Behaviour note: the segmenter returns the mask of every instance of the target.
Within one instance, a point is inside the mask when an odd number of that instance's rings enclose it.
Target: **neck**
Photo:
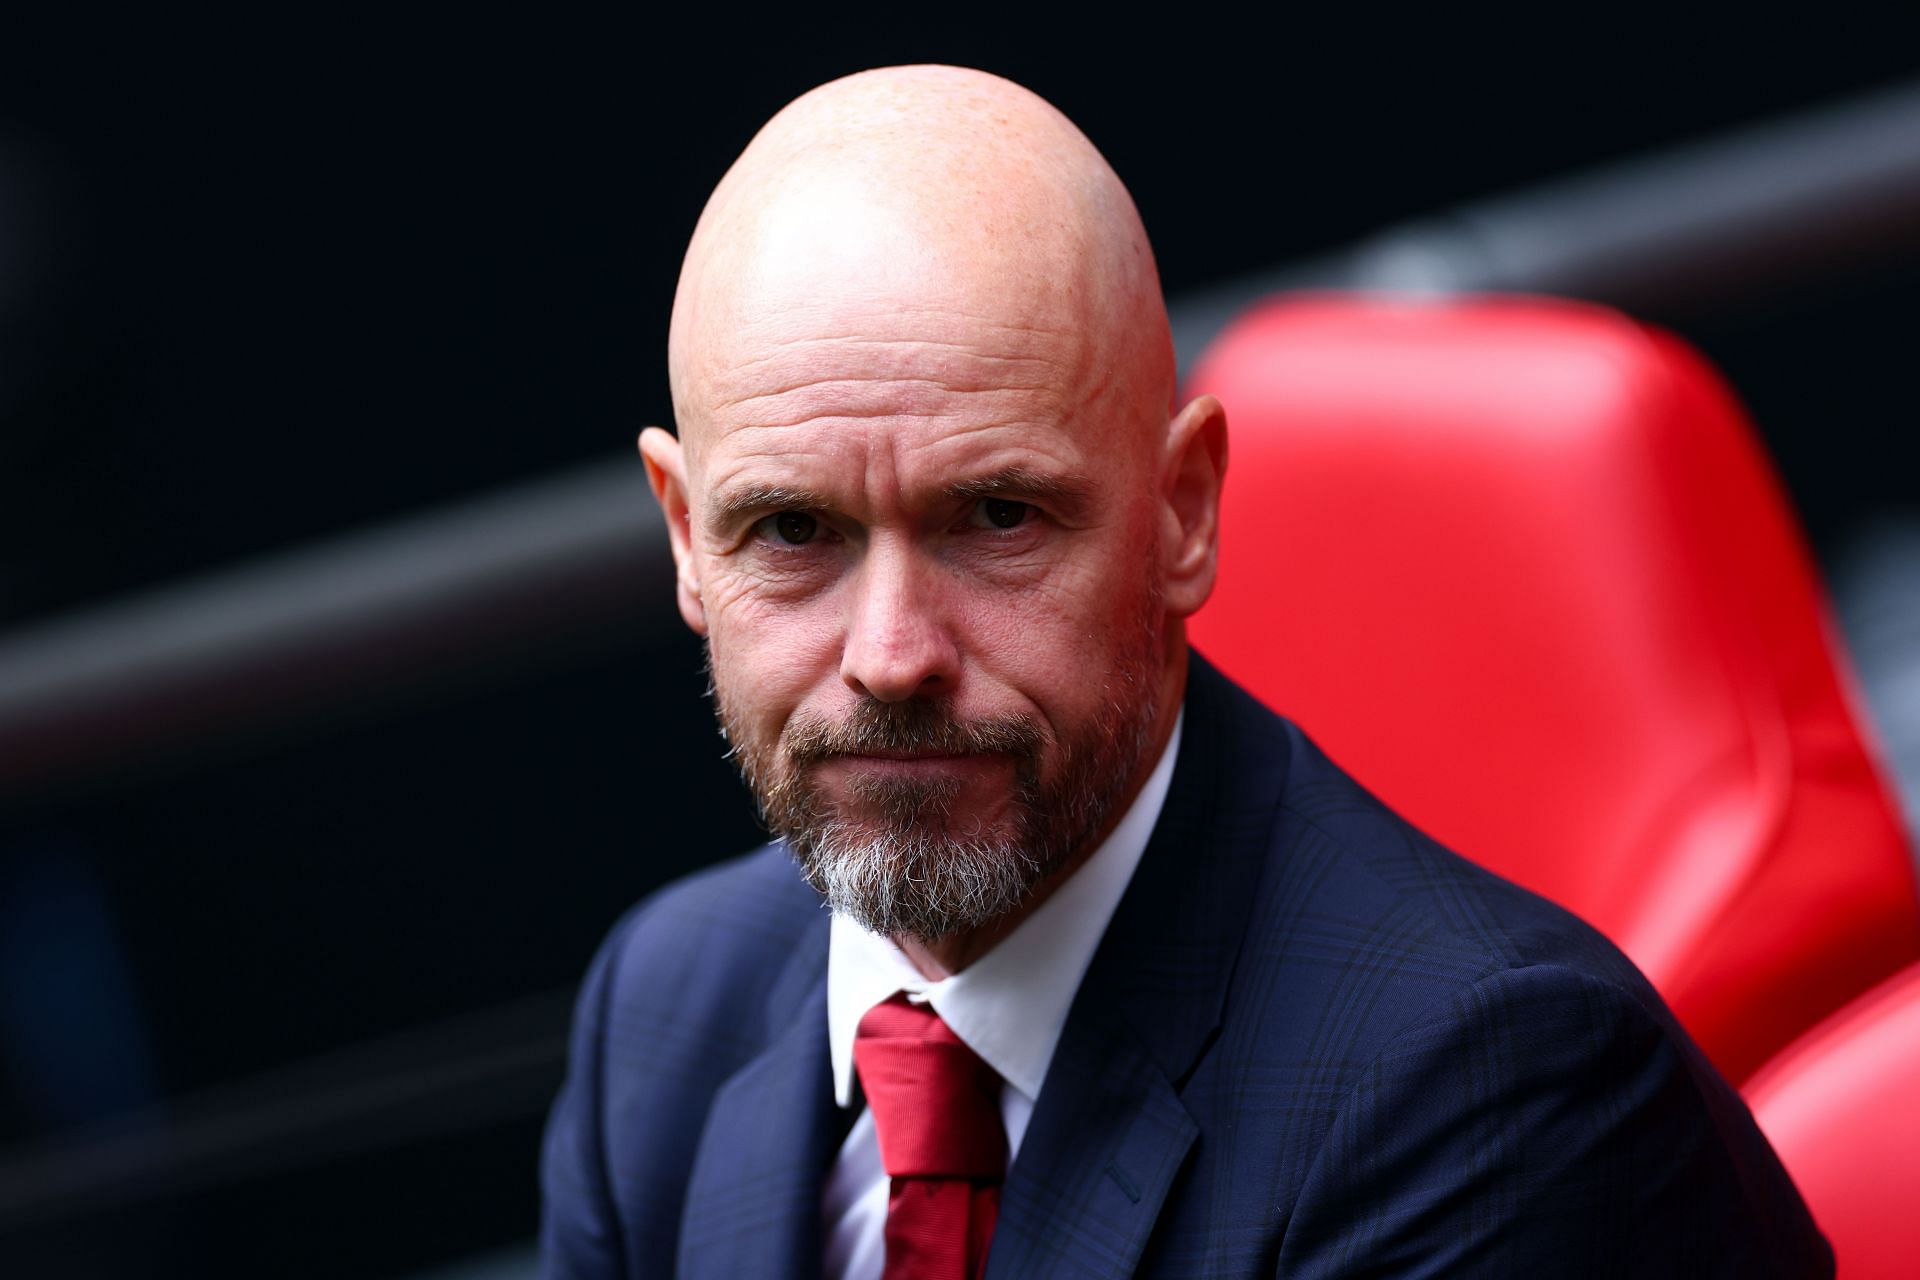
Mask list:
[[[963,930],[932,940],[894,934],[892,939],[925,979],[936,982],[961,971],[991,951],[1043,903],[1099,849],[1133,805],[1166,748],[1181,707],[1186,682],[1188,657],[1183,637],[1172,649],[1176,656],[1162,674],[1161,698],[1149,746],[1137,763],[1121,798],[1115,802],[1103,823],[1061,867],[1045,878],[1019,908],[974,929]]]

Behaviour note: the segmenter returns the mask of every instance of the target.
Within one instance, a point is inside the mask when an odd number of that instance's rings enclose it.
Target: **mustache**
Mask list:
[[[838,756],[886,752],[948,755],[1007,754],[1023,758],[1037,757],[1046,739],[1038,724],[1028,717],[1014,715],[976,720],[961,720],[943,703],[921,697],[894,703],[863,700],[842,723],[815,716],[791,720],[781,738],[789,759],[794,765],[804,766]]]

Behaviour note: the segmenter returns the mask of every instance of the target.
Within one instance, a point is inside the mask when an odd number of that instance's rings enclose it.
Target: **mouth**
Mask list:
[[[844,754],[833,758],[827,762],[830,767],[836,764],[845,769],[867,772],[975,771],[992,767],[995,758],[984,754],[892,752],[881,751]]]
[[[902,780],[942,778],[959,785],[996,778],[1010,766],[1007,757],[993,753],[912,751],[905,750],[869,749],[863,752],[836,754],[820,761],[818,766],[828,778],[838,777],[844,780],[890,778]]]

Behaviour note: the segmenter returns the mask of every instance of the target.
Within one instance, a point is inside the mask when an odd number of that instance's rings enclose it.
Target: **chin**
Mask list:
[[[831,909],[876,933],[931,941],[985,925],[1022,909],[1054,868],[1016,837],[985,830],[976,835],[958,834],[942,824],[901,824],[832,820],[786,838],[804,875]]]

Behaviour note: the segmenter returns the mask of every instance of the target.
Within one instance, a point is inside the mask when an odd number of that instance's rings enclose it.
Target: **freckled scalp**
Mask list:
[[[927,378],[944,385],[1056,390],[1066,411],[1086,410],[1111,430],[1164,431],[1174,380],[1173,353],[1152,252],[1131,199],[1103,157],[1065,116],[1027,89],[979,71],[925,65],[864,72],[818,88],[790,104],[762,129],[716,188],[693,234],[676,294],[669,346],[669,371],[681,437],[694,457],[727,407],[833,377]]]

